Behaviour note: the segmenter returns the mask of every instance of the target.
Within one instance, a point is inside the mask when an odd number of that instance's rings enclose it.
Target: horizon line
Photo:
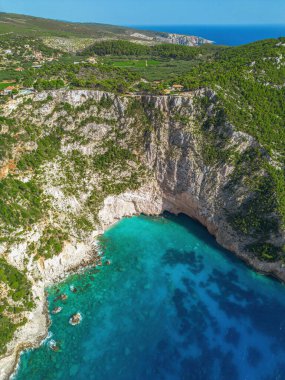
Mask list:
[[[239,26],[237,27],[246,26],[276,26],[276,27],[280,26],[285,27],[285,23],[281,24],[272,24],[268,23],[252,24],[223,24],[225,23],[217,24],[206,24],[208,23],[202,24],[191,24],[193,23],[185,24],[186,23],[180,24],[173,24],[167,23],[169,24],[126,24],[123,26],[132,27],[139,27],[143,26],[148,27],[159,27],[178,26],[187,26],[187,27],[191,26],[195,27],[200,26],[213,26],[211,27],[218,26],[216,27],[223,26]]]
[[[238,24],[233,23],[229,24],[223,23],[218,24],[216,23],[201,23],[197,24],[191,23],[178,23],[170,24],[172,23],[154,24],[148,24],[144,23],[140,24],[139,23],[133,24],[127,23],[119,24],[115,24],[105,21],[76,21],[64,19],[49,17],[40,16],[32,14],[20,13],[0,11],[0,14],[8,14],[21,16],[25,16],[50,20],[61,22],[73,23],[86,24],[99,24],[115,26],[124,27],[131,27],[129,28],[138,27],[158,27],[181,26],[186,26],[201,27],[206,26],[217,27],[222,26],[229,27],[234,26],[232,27],[260,26],[273,26],[277,27],[280,26],[285,27],[285,23],[236,23]]]

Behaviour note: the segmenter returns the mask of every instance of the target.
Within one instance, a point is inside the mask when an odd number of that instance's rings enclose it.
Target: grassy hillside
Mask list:
[[[164,32],[144,31],[126,27],[92,23],[79,23],[62,21],[15,14],[0,13],[0,36],[22,36],[40,39],[49,47],[69,52],[74,52],[82,50],[97,41],[114,40],[120,40],[136,42],[142,45],[154,45],[164,43],[173,44],[173,38],[169,38],[169,34]],[[199,37],[191,36],[183,36],[182,40],[178,38],[177,43],[192,46],[207,44],[212,42]]]
[[[129,38],[132,33],[138,32],[137,30],[129,28],[110,25],[92,23],[75,23],[35,17],[23,15],[14,14],[0,13],[0,33],[10,33],[34,36],[46,36],[69,37],[92,38],[96,39],[107,38]],[[145,31],[142,33],[148,36],[154,36],[158,33]]]

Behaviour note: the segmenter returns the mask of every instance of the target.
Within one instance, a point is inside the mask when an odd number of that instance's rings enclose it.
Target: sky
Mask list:
[[[0,12],[18,13],[62,20],[85,22],[93,22],[123,25],[180,25],[245,24],[285,24],[285,0],[0,0]]]

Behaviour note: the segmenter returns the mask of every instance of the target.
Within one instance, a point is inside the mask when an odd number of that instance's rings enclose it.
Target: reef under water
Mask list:
[[[141,216],[124,219],[108,230],[102,237],[100,243],[103,254],[103,267],[90,268],[82,273],[70,276],[66,281],[47,290],[51,323],[48,337],[39,348],[27,351],[22,354],[19,367],[15,376],[16,380],[82,379],[111,380],[187,380],[260,380],[285,379],[285,285],[253,271],[229,252],[221,248],[203,226],[183,215],[177,217],[166,213],[163,217],[151,217]],[[82,322],[74,326],[69,323],[71,316],[79,312],[82,317]],[[55,314],[51,311],[61,307],[61,311]],[[66,294],[67,298],[62,300],[61,294]]]

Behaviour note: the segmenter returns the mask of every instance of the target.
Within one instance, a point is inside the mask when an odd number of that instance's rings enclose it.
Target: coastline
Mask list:
[[[97,249],[97,238],[101,235],[109,228],[124,217],[129,217],[140,214],[159,215],[162,213],[162,197],[155,195],[157,191],[154,184],[150,184],[135,192],[128,192],[115,197],[107,197],[99,214],[100,224],[100,228],[92,232],[88,238],[82,244],[75,241],[73,245],[66,245],[64,249],[59,255],[48,260],[44,263],[38,262],[37,264],[36,273],[41,272],[41,277],[40,281],[33,281],[33,293],[35,297],[39,297],[36,302],[36,308],[29,314],[27,324],[17,330],[13,339],[8,345],[6,354],[0,360],[0,380],[4,380],[13,379],[17,370],[21,353],[26,350],[35,348],[39,346],[47,336],[50,321],[49,317],[45,292],[46,287],[57,284],[63,281],[70,275],[85,269],[87,267],[95,264],[99,256]]]
[[[259,40],[271,38],[277,38],[285,34],[285,28],[284,24],[278,24],[274,25],[270,24],[260,25],[256,24],[242,25],[178,25],[167,24],[169,25],[128,25],[130,26],[143,31],[150,30],[157,32],[174,33],[188,35],[194,35],[205,36],[208,40],[213,40],[216,45],[233,46],[239,46],[255,42]]]
[[[26,325],[17,332],[15,337],[9,344],[10,349],[5,357],[0,359],[0,380],[4,380],[13,379],[17,372],[21,353],[26,350],[35,348],[39,346],[47,336],[50,321],[45,293],[45,287],[57,284],[61,282],[73,273],[77,273],[85,268],[94,264],[100,255],[96,249],[96,239],[105,231],[124,217],[129,217],[142,214],[153,216],[160,216],[165,210],[174,214],[183,213],[204,225],[222,247],[232,252],[256,272],[268,275],[282,282],[285,282],[285,273],[276,271],[278,264],[274,263],[271,268],[267,266],[264,267],[262,262],[255,260],[250,260],[245,253],[239,251],[238,246],[233,243],[229,244],[229,239],[225,239],[225,235],[219,230],[215,224],[210,222],[207,218],[200,214],[198,206],[192,204],[192,207],[186,207],[183,195],[175,199],[170,196],[165,197],[154,183],[142,188],[135,192],[127,192],[115,197],[111,195],[104,200],[104,204],[99,213],[99,217],[101,224],[101,228],[97,231],[93,231],[92,237],[84,243],[84,248],[80,247],[74,250],[70,249],[65,250],[58,256],[47,261],[42,269],[43,271],[44,281],[34,284],[43,296],[38,300],[37,307],[41,308],[41,313],[30,322],[38,328],[37,334],[31,339],[28,335],[30,331]],[[75,252],[77,261],[74,266],[74,254]],[[21,331],[25,331],[25,333],[21,335]]]
[[[150,172],[148,182],[135,191],[128,191],[117,196],[107,196],[98,214],[98,229],[92,232],[81,243],[75,239],[67,244],[59,255],[45,261],[34,262],[29,256],[28,277],[34,286],[34,295],[39,297],[37,308],[27,315],[28,323],[16,331],[14,338],[9,344],[5,357],[0,358],[0,380],[10,379],[23,348],[38,346],[46,334],[48,323],[44,314],[45,300],[44,289],[48,286],[62,281],[68,274],[85,266],[88,258],[92,254],[97,237],[115,223],[124,217],[142,214],[149,215],[161,215],[165,210],[175,214],[183,213],[201,223],[216,239],[221,246],[233,253],[257,271],[285,281],[285,271],[280,262],[262,262],[245,252],[246,243],[250,242],[238,235],[227,222],[225,215],[217,206],[217,190],[226,183],[233,167],[229,165],[224,166],[213,176],[209,175],[209,169],[198,156],[200,140],[190,131],[184,133],[170,127],[170,119],[167,124],[159,124],[154,135],[150,135],[149,146],[145,148],[145,163]],[[206,93],[210,99],[215,99],[215,93],[206,89],[184,96],[136,96],[147,104],[151,104],[163,113],[170,115],[177,109],[187,106],[192,116],[195,94]],[[107,93],[96,91],[77,90],[79,91],[53,91],[36,94],[35,101],[44,101],[50,93],[56,104],[65,101],[72,105],[84,104],[85,99],[100,101]],[[66,210],[69,205],[75,213],[80,205],[74,197],[67,197],[56,187],[47,186],[45,190],[47,194],[53,196],[55,206],[61,210]],[[240,152],[244,152],[249,146],[255,146],[256,142],[251,136],[236,131],[231,124],[227,125],[231,144],[239,144]],[[23,256],[27,246],[27,240],[23,244],[13,247],[7,259],[11,265],[23,270]],[[129,100],[126,96],[115,100],[116,109],[108,110],[108,114],[118,117],[118,113],[126,109]],[[100,139],[108,129],[100,127],[99,132],[93,132],[90,146],[84,147],[84,153],[94,150],[93,140]],[[32,242],[40,238],[44,225],[34,225],[29,237]],[[179,153],[169,150],[170,137],[174,140]],[[46,105],[39,115],[45,115],[50,110]],[[10,105],[10,111],[18,105],[13,101]],[[160,145],[153,139],[159,136]],[[183,158],[192,156],[192,161]],[[56,171],[57,167],[53,166],[51,172]],[[47,177],[47,181],[52,182],[52,178]],[[185,163],[181,166],[180,160]]]
[[[34,293],[40,294],[40,296],[36,303],[36,311],[33,310],[30,314],[30,319],[26,325],[16,331],[15,336],[8,346],[8,352],[4,357],[0,359],[0,380],[13,379],[16,373],[19,364],[19,360],[22,352],[28,349],[32,349],[40,346],[47,336],[50,324],[50,320],[49,316],[45,290],[47,286],[51,286],[59,283],[65,280],[71,274],[77,273],[85,268],[89,265],[94,265],[99,256],[91,246],[86,245],[86,252],[80,259],[81,261],[75,266],[69,267],[65,267],[61,276],[58,276],[53,279],[52,278],[45,282],[41,281],[35,284]],[[31,333],[33,334],[32,338],[28,335]],[[59,259],[61,255],[57,258]]]

